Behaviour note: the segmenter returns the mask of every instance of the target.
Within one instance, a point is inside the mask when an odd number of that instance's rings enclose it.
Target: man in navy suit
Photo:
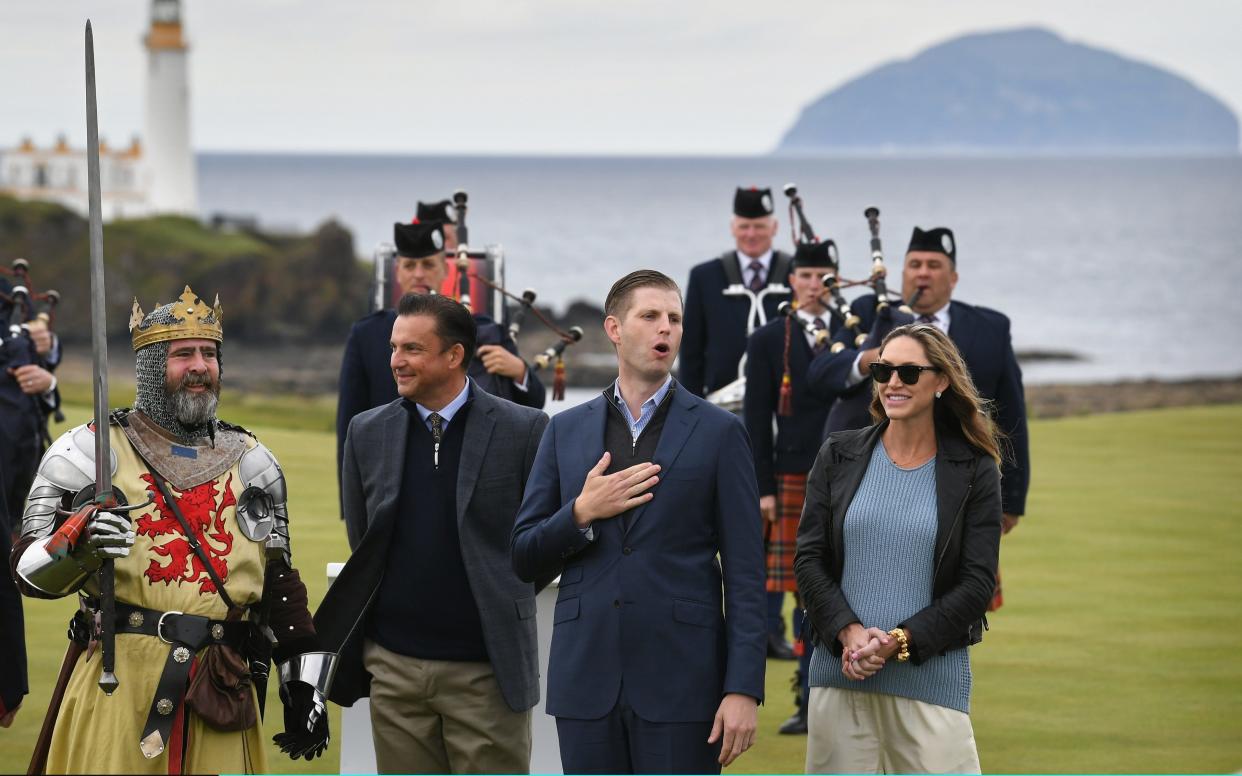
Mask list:
[[[741,420],[691,394],[669,376],[682,334],[682,304],[677,284],[659,272],[643,269],[618,280],[606,297],[604,328],[618,353],[618,378],[600,397],[554,416],[540,444],[512,536],[513,563],[518,576],[527,581],[561,570],[548,673],[546,710],[557,719],[562,762],[566,773],[717,772],[751,746],[764,690],[765,650],[764,561],[757,489],[748,439]]]
[[[1002,484],[1003,528],[1006,533],[1016,525],[1024,510],[1029,481],[1029,450],[1024,393],[1021,371],[1012,348],[1009,319],[1000,312],[950,299],[958,279],[954,233],[948,228],[921,229],[915,226],[903,266],[902,289],[907,298],[917,289],[918,296],[912,307],[916,321],[932,324],[948,334],[960,350],[980,395],[994,403],[994,416],[1010,447],[1002,462]],[[837,340],[847,346],[836,353],[825,353],[814,360],[808,373],[808,384],[822,399],[838,399],[830,414],[826,432],[865,427],[873,422],[869,414],[871,394],[870,365],[878,356],[878,342],[883,333],[871,329],[877,320],[875,296],[867,295],[851,303],[851,310],[860,316],[862,329],[873,333],[862,349],[853,347],[845,329],[837,333]]]
[[[735,193],[731,230],[737,248],[696,266],[691,270],[685,301],[684,337],[679,369],[680,383],[694,395],[703,396],[727,385],[739,378],[739,363],[746,349],[751,300],[745,296],[725,296],[722,292],[731,285],[741,285],[757,293],[769,286],[785,284],[792,257],[771,247],[778,227],[770,189],[747,188],[738,188]],[[768,319],[775,317],[779,303],[790,299],[788,294],[771,293],[764,297],[763,305]]]
[[[389,363],[391,354],[390,337],[397,315],[393,309],[383,309],[369,315],[354,323],[345,347],[340,374],[337,416],[337,450],[338,478],[349,423],[353,417],[369,409],[386,405],[399,398]],[[394,276],[403,293],[429,294],[438,292],[447,274],[446,251],[456,250],[454,226],[448,219],[451,205],[445,201],[431,205],[419,202],[419,218],[412,224],[394,223],[394,238],[397,254]],[[478,348],[474,359],[470,362],[468,375],[480,390],[521,405],[542,409],[545,402],[545,388],[536,375],[519,356],[516,346],[503,327],[486,315],[475,315]]]

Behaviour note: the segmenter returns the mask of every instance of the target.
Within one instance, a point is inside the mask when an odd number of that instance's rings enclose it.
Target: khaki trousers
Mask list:
[[[378,773],[529,773],[532,744],[531,711],[513,712],[503,700],[490,663],[427,660],[399,655],[369,640],[364,641],[364,665],[372,677],[370,692],[370,712]]]
[[[893,695],[813,686],[809,693],[806,773],[950,773],[979,774],[981,770],[969,715],[956,710]]]

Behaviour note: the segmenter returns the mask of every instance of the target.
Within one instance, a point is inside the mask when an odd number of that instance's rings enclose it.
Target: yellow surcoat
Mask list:
[[[116,635],[116,674],[120,683],[114,695],[106,696],[97,685],[101,670],[101,652],[95,648],[79,659],[67,686],[54,730],[47,762],[47,773],[252,773],[267,771],[259,725],[238,733],[213,730],[189,710],[182,764],[170,763],[171,746],[152,759],[145,758],[138,743],[171,645],[156,637],[136,634]],[[115,562],[116,601],[160,611],[176,611],[224,620],[228,609],[187,542],[184,531],[170,511],[162,514],[158,503],[130,513],[136,536],[130,555]],[[255,604],[262,597],[264,546],[247,538],[236,523],[235,506],[245,486],[241,481],[237,462],[226,473],[185,491],[168,488],[205,549],[233,601],[240,607]],[[111,426],[111,448],[118,459],[113,483],[133,505],[158,495],[143,462],[121,429]],[[245,435],[247,450],[258,444]]]

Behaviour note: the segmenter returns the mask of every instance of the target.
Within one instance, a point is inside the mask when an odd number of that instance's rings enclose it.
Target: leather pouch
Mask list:
[[[235,648],[222,644],[215,644],[206,648],[187,691],[186,703],[192,711],[214,729],[224,732],[235,732],[249,729],[257,724],[257,707],[254,701],[248,663]]]

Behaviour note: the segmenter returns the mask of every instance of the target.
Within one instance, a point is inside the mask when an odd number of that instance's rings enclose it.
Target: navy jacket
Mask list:
[[[1012,348],[1009,318],[994,310],[952,300],[949,311],[950,321],[949,336],[959,348],[981,397],[995,402],[995,417],[999,428],[1008,438],[1002,441],[1003,458],[1001,489],[1003,509],[1006,514],[1024,515],[1030,475],[1029,445],[1024,392],[1021,371]],[[823,400],[837,400],[829,420],[828,432],[866,427],[873,423],[868,411],[873,383],[868,379],[850,389],[844,385],[859,351],[849,345],[848,333],[838,331],[837,338],[848,346],[835,355],[826,351],[813,361],[808,372],[808,386]],[[874,319],[875,297],[868,294],[851,303],[851,310],[860,316],[862,330],[869,330]]]
[[[739,270],[735,251],[697,265],[691,271],[685,294],[683,336],[680,350],[679,382],[696,395],[703,396],[738,379],[738,364],[746,350],[747,334],[747,318],[750,308],[750,300],[743,296],[724,296],[722,292],[729,284],[729,273]],[[790,257],[776,250],[769,265],[768,283],[787,283]],[[771,294],[763,300],[768,320],[776,318],[778,304],[789,299],[787,294]],[[731,268],[726,267],[725,260],[733,263]]]
[[[784,355],[786,324],[785,316],[780,316],[752,334],[747,346],[746,387],[743,415],[752,446],[760,496],[776,495],[776,473],[802,474],[810,471],[822,441],[822,432],[830,404],[807,391],[806,376],[813,354],[802,328],[795,322],[791,322],[789,360],[791,379],[793,416],[782,417],[777,414],[781,384],[784,372]],[[833,318],[829,323],[830,332],[837,327]],[[823,317],[829,322],[830,317],[826,312]],[[777,422],[774,435],[773,418]]]
[[[390,367],[392,325],[396,318],[395,310],[380,310],[361,319],[352,326],[345,348],[340,374],[336,423],[337,435],[337,469],[339,478],[344,443],[351,418],[366,410],[385,405],[399,398]],[[476,357],[468,366],[468,374],[476,386],[488,393],[521,405],[542,409],[545,402],[545,389],[534,370],[528,367],[527,391],[518,390],[510,379],[488,374]],[[498,344],[516,355],[517,348],[507,332],[488,316],[475,315],[479,345]]]
[[[515,572],[526,581],[561,570],[547,680],[547,712],[556,717],[597,720],[613,709],[624,681],[626,697],[639,717],[650,722],[703,722],[712,720],[725,693],[742,693],[763,700],[766,651],[764,554],[753,466],[745,431],[740,419],[678,388],[652,460],[662,467],[652,500],[634,511],[627,532],[618,518],[595,521],[593,542],[576,527],[571,512],[588,473],[603,454],[607,413],[616,411],[603,396],[554,416],[541,441],[513,532],[512,553]]]

